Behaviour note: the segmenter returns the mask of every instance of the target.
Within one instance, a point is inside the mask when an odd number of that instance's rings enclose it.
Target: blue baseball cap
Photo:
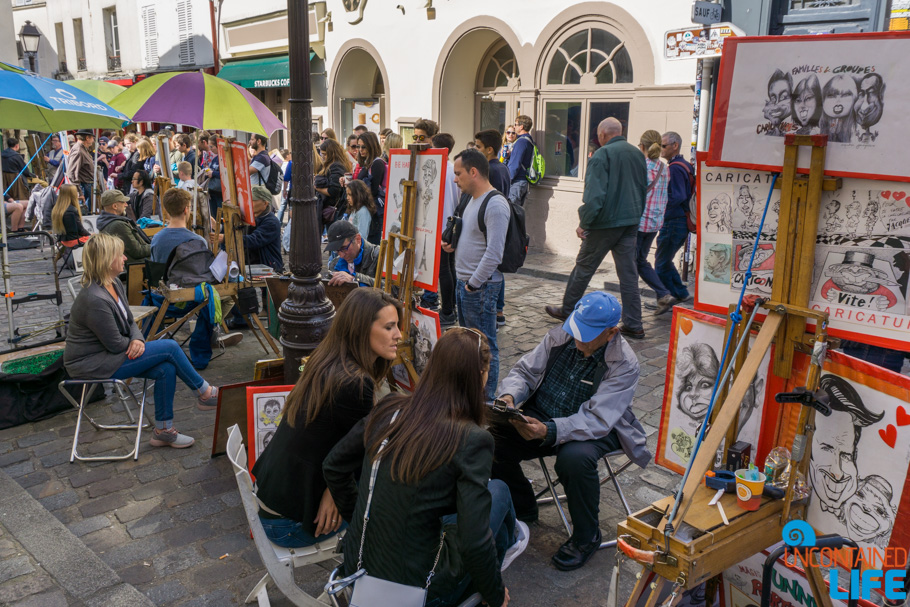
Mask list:
[[[594,292],[583,297],[576,305],[572,313],[562,326],[564,330],[578,340],[584,343],[592,341],[602,334],[607,329],[617,326],[621,317],[621,305],[613,295],[603,292]]]

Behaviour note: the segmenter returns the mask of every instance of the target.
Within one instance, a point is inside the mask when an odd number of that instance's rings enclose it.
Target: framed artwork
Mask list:
[[[422,375],[432,350],[442,334],[438,312],[419,307],[411,312],[411,320],[410,335],[413,345],[414,359],[413,363],[418,375]],[[395,365],[392,370],[396,383],[401,387],[412,392],[415,386],[411,384],[410,379],[403,365]]]
[[[907,33],[886,32],[776,37],[732,37],[725,40],[717,93],[710,151],[712,165],[779,171],[783,165],[784,145],[783,136],[787,134],[827,134],[826,173],[835,176],[910,182],[910,166],[893,150],[900,149],[904,135],[902,115],[896,103],[910,94],[910,65],[903,59],[910,50],[910,37]],[[798,166],[808,172],[809,150],[801,150]]]
[[[673,312],[666,378],[656,459],[657,464],[681,474],[692,457],[693,449],[698,433],[707,411],[716,380],[724,345],[725,319],[676,306]],[[771,361],[771,349],[762,361],[756,377],[741,404],[737,439],[752,444],[752,458],[762,458],[769,449],[767,437],[774,433],[767,430],[765,422],[774,419],[775,407],[765,407]]]
[[[277,376],[268,378],[222,386],[219,390],[212,444],[211,457],[225,454],[229,428],[236,424],[240,429],[244,444],[249,444],[249,438],[247,434],[248,414],[246,388],[252,386],[272,386],[283,383],[283,373]]]
[[[829,332],[833,336],[910,352],[910,305],[907,300],[910,277],[910,186],[903,183],[844,178],[840,190],[822,193],[815,253],[815,267],[810,294],[810,308],[829,312]],[[725,314],[729,304],[736,302],[745,277],[751,252],[758,234],[758,248],[747,293],[767,296],[771,294],[781,194],[775,189],[760,236],[758,228],[772,179],[772,173],[754,170],[707,166],[707,154],[699,153],[699,217],[696,263],[695,309]]]
[[[247,152],[247,148],[246,144],[234,140],[231,144],[231,152],[233,160],[233,173],[236,186],[238,199],[236,203],[240,208],[242,217],[244,222],[250,225],[255,225],[255,216],[253,211],[250,175],[250,161]]]
[[[248,416],[247,425],[249,470],[252,471],[255,461],[271,440],[280,422],[287,396],[293,388],[293,385],[277,386],[248,387],[246,391],[247,397],[247,410]]]
[[[417,186],[417,205],[415,223],[415,274],[414,283],[417,287],[434,291],[438,291],[438,280],[440,241],[443,225],[443,194],[448,156],[448,149],[435,148],[418,154],[415,175]],[[384,240],[392,232],[400,232],[404,182],[408,180],[410,165],[410,151],[403,149],[391,149],[387,172],[385,213],[383,231]]]

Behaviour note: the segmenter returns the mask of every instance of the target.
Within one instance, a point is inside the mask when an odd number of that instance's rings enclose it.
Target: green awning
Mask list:
[[[287,55],[274,57],[240,60],[225,64],[217,76],[249,89],[288,87],[290,82],[289,71],[289,59]],[[310,61],[314,58],[315,53],[311,50],[309,56]]]

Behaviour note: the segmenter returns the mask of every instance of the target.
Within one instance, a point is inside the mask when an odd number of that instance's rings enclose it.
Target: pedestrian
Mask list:
[[[126,156],[123,152],[123,142],[119,137],[113,137],[109,143],[109,151],[111,155],[109,166],[108,182],[113,188],[118,188],[119,175],[122,171],[127,160]]]
[[[11,137],[6,140],[6,148],[2,153],[2,163],[3,183],[5,184],[8,196],[17,201],[26,201],[29,197],[29,190],[25,179],[36,177],[27,167],[23,158],[19,151],[20,143],[18,139]]]
[[[471,197],[462,214],[462,231],[455,250],[448,242],[442,245],[445,251],[455,254],[457,315],[460,326],[478,329],[486,336],[490,346],[491,360],[486,392],[488,400],[492,400],[497,385],[499,372],[499,352],[497,340],[496,305],[502,285],[502,273],[497,269],[502,259],[510,217],[510,208],[505,198],[492,187],[489,181],[489,161],[477,149],[461,151],[455,158],[454,170],[456,183],[462,191]],[[479,209],[486,202],[485,216],[486,234],[480,231],[478,219]]]
[[[393,132],[387,135],[382,142],[382,158],[387,164],[389,161],[389,153],[391,149],[399,149],[404,148],[403,139],[400,135]]]
[[[137,146],[139,155],[138,163],[134,170],[143,170],[149,175],[155,174],[155,168],[157,165],[155,150],[150,140],[146,138],[139,141]]]
[[[510,159],[512,148],[517,137],[515,126],[509,126],[503,135],[499,158],[503,164],[507,164]]]
[[[289,200],[291,191],[292,171],[293,162],[292,155],[289,151],[287,155],[287,160],[284,164],[282,170],[282,182],[281,203],[279,207],[278,214],[279,223],[283,223],[285,211],[289,214]]]
[[[320,136],[320,140],[324,141],[328,139],[334,140],[335,142],[339,142],[336,133],[333,128],[327,127],[321,132]]]
[[[369,189],[363,181],[359,180],[354,180],[346,186],[347,211],[346,212],[348,219],[355,227],[364,240],[367,240],[371,230],[372,219],[376,209]]]
[[[622,124],[613,117],[604,120],[598,125],[597,136],[600,147],[588,161],[582,205],[578,211],[580,221],[575,233],[582,241],[561,305],[548,305],[545,309],[549,315],[563,321],[567,319],[585,292],[591,279],[607,254],[611,252],[619,279],[622,301],[622,323],[620,330],[625,336],[640,339],[645,337],[641,319],[641,307],[635,258],[638,227],[644,208],[647,185],[647,166],[643,154],[622,136]]]
[[[530,185],[527,179],[527,172],[533,161],[535,143],[529,133],[533,125],[531,118],[525,115],[519,115],[516,119],[513,127],[517,136],[512,146],[507,164],[511,177],[511,185],[508,194],[510,200],[520,206],[524,206]]]
[[[192,136],[187,134],[181,134],[176,137],[178,145],[178,149],[183,155],[181,162],[187,162],[190,166],[191,170],[189,174],[189,178],[194,178],[196,174],[196,163],[198,156],[197,151],[192,144]],[[179,162],[176,164],[179,166]]]
[[[381,147],[385,148],[385,142],[388,135],[395,133],[391,128],[387,127],[381,130],[379,134],[379,139]]]
[[[92,189],[94,182],[94,161],[93,148],[95,140],[92,130],[81,130],[76,133],[77,142],[72,148],[66,162],[66,174],[69,181],[79,187],[86,204],[90,203],[92,195]]]
[[[190,192],[197,187],[196,181],[192,178],[193,172],[193,165],[185,160],[177,164],[177,174],[178,182],[176,187],[183,190]]]
[[[342,184],[345,173],[351,172],[352,168],[349,158],[339,143],[333,139],[326,139],[319,145],[319,150],[323,163],[323,168],[315,179],[316,190],[321,196],[323,219],[326,225],[332,224],[337,208],[345,204],[344,197],[345,189]]]
[[[133,318],[124,288],[118,277],[123,272],[126,259],[122,241],[108,234],[100,233],[92,236],[84,247],[83,261],[84,271],[81,281],[83,288],[73,303],[67,330],[64,363],[67,373],[74,379],[114,379],[125,380],[135,377],[154,379],[155,428],[149,443],[153,447],[187,448],[194,443],[194,438],[179,433],[173,426],[173,408],[177,376],[197,395],[197,408],[207,411],[216,410],[219,389],[210,385],[195,371],[178,343],[171,339],[160,339],[147,343]],[[123,196],[119,191],[113,190],[105,193]]]
[[[51,149],[45,157],[45,161],[48,166],[46,177],[47,182],[52,182],[60,163],[63,160],[65,155],[62,146],[59,135],[54,134],[51,138]]]
[[[251,157],[250,172],[250,178],[252,186],[260,185],[264,187],[267,183],[270,175],[271,167],[271,161],[266,150],[268,143],[268,139],[262,135],[253,134],[249,143],[249,153]]]
[[[353,167],[353,173],[358,169],[357,158],[359,155],[359,144],[357,135],[351,134],[346,141],[346,151]]]
[[[121,169],[115,176],[115,186],[125,194],[129,193],[131,185],[133,172],[142,166],[140,160],[141,152],[138,150],[139,138],[135,133],[128,133],[124,138],[124,154],[126,160]]]
[[[657,249],[655,263],[655,270],[662,284],[669,292],[673,299],[659,305],[655,313],[659,315],[668,311],[677,303],[686,302],[690,297],[687,287],[682,281],[674,263],[677,252],[685,245],[689,235],[687,216],[694,178],[694,169],[683,157],[680,153],[682,139],[678,133],[670,131],[662,135],[662,157],[668,161],[669,167],[668,201],[664,217],[664,222],[657,239]]]
[[[137,220],[144,217],[152,217],[155,213],[155,196],[152,184],[151,176],[144,170],[141,169],[134,172],[132,179],[132,190],[129,196],[130,206],[134,218]]]
[[[374,211],[379,208],[376,202],[381,197],[384,201],[385,193],[384,188],[386,177],[387,164],[382,159],[378,138],[374,132],[366,131],[358,137],[358,168],[354,175],[354,179],[366,182],[369,186],[374,205]],[[373,219],[369,236],[369,242],[378,245],[382,238],[382,225],[383,219],[381,215],[376,214]]]
[[[668,290],[664,287],[648,259],[652,244],[663,223],[667,202],[668,170],[661,159],[661,134],[655,130],[648,130],[641,136],[639,148],[646,157],[648,176],[648,181],[645,208],[639,226],[637,238],[636,264],[640,278],[655,292],[658,306],[665,305],[672,297]]]
[[[59,242],[66,247],[71,248],[80,246],[87,242],[89,234],[82,223],[82,216],[78,201],[78,190],[75,185],[65,184],[60,187],[58,198],[51,212],[52,224],[52,229]]]

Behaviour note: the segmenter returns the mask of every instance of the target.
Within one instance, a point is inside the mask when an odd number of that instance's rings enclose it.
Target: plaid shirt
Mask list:
[[[639,226],[639,232],[650,233],[659,231],[662,227],[665,211],[668,201],[668,181],[669,173],[668,168],[659,160],[647,159],[648,181],[649,187],[657,179],[656,184],[647,192],[645,207]]]
[[[582,405],[589,400],[594,392],[594,380],[599,368],[605,368],[604,356],[607,344],[595,351],[591,356],[585,357],[572,340],[558,356],[551,369],[544,379],[536,394],[535,409],[552,418],[568,417],[578,412]],[[555,439],[555,423],[552,431]]]

